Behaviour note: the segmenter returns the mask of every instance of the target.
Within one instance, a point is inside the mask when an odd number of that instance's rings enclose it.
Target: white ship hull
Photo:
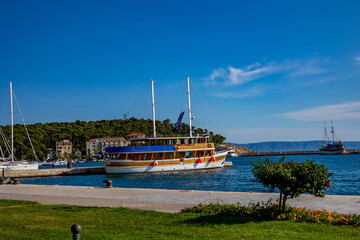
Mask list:
[[[9,168],[10,171],[27,170],[37,170],[39,165],[37,164],[39,163],[5,163],[0,165],[0,169],[7,168]]]
[[[238,154],[235,152],[229,152],[228,155],[228,157],[238,157]]]
[[[225,159],[227,155],[227,152],[215,154],[214,158],[222,160],[217,160],[213,162],[207,161],[200,163],[195,162],[190,164],[183,163],[177,164],[171,164],[171,160],[157,160],[160,164],[155,166],[151,164],[155,161],[136,161],[138,163],[148,163],[147,166],[125,166],[127,167],[122,166],[116,167],[118,166],[106,166],[106,165],[110,163],[133,162],[135,163],[135,161],[122,160],[106,160],[105,163],[106,163],[105,168],[105,172],[108,174],[136,173],[140,173],[163,172],[178,171],[197,170],[201,170],[218,168],[222,168],[224,165]],[[172,161],[178,161],[181,159],[175,159]],[[192,160],[196,160],[195,158]]]
[[[326,150],[319,150],[319,154],[322,155],[335,155],[344,154],[347,152],[343,149],[339,150],[332,151]]]

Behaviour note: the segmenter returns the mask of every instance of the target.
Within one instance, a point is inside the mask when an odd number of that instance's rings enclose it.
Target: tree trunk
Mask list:
[[[281,214],[282,206],[282,196],[283,194],[281,190],[280,191],[279,207],[279,214]]]
[[[282,211],[284,214],[285,210],[286,203],[287,197],[288,196],[284,194],[283,198]]]

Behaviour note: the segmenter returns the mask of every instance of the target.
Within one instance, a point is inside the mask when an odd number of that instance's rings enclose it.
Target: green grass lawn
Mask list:
[[[82,225],[81,239],[360,239],[360,228],[352,226],[336,226],[328,224],[318,224],[301,222],[279,221],[256,221],[241,217],[230,217],[208,216],[192,213],[179,213],[173,214],[150,211],[134,210],[123,208],[108,208],[84,207],[61,205],[42,205],[33,202],[6,200],[0,200],[0,239],[72,239],[70,228],[74,223]]]

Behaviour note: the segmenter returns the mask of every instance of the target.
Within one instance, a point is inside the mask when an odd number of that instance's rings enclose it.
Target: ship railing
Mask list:
[[[156,138],[170,138],[182,137],[186,137],[190,138],[190,136],[186,134],[174,134],[172,135],[157,135]],[[208,134],[193,134],[192,138],[193,137],[210,137],[210,135]],[[153,135],[151,136],[145,136],[145,138],[141,138],[141,139],[150,139],[155,138]],[[135,138],[137,139],[131,139],[134,140],[139,140],[140,138]]]

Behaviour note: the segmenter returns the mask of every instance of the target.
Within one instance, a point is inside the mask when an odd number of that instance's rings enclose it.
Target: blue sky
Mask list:
[[[122,118],[124,113],[140,118],[151,118],[149,79],[155,80],[156,112],[158,120],[171,119],[174,123],[182,108],[186,108],[186,75],[190,75],[192,83],[192,100],[196,126],[209,129],[226,136],[228,141],[240,143],[281,140],[285,141],[322,139],[323,121],[334,120],[337,136],[343,140],[360,140],[360,13],[360,1],[12,1],[2,0],[0,4],[0,98],[1,124],[9,124],[9,99],[8,81],[13,82],[15,92],[27,123],[84,120],[83,121]],[[16,123],[21,119],[16,115]]]

